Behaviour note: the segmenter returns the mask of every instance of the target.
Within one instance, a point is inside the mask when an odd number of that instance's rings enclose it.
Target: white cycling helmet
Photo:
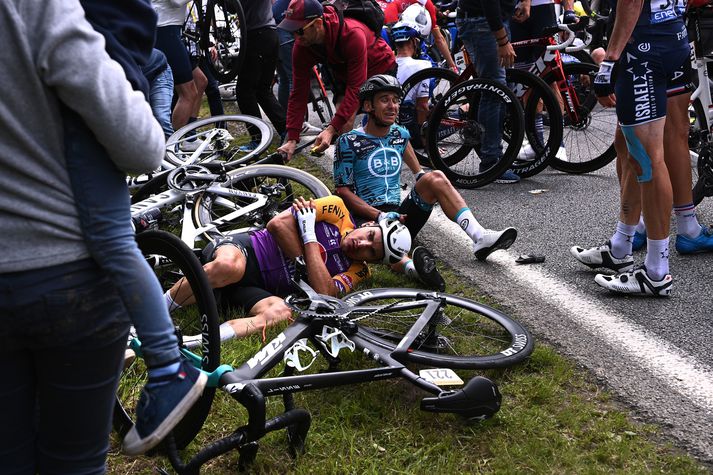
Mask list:
[[[402,224],[397,220],[384,219],[377,225],[381,228],[384,252],[383,264],[394,264],[398,262],[410,251],[411,245],[411,236],[407,227]]]
[[[424,7],[418,3],[414,3],[405,9],[401,14],[399,18],[401,22],[406,22],[413,24],[422,37],[426,38],[430,35],[432,28],[432,23],[430,15]]]

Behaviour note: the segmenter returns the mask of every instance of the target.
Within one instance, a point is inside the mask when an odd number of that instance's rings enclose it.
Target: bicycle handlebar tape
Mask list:
[[[421,409],[425,411],[451,413],[459,415],[470,421],[484,420],[490,418],[500,409],[502,397],[495,383],[484,377],[478,376],[471,379],[461,390],[451,391],[445,391],[435,397],[425,398],[421,401]]]

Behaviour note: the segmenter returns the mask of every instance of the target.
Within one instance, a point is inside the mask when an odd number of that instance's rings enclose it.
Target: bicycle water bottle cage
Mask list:
[[[348,339],[346,335],[341,330],[324,325],[326,326],[322,326],[322,334],[315,337],[325,344],[328,354],[333,357],[336,358],[342,348],[346,348],[353,352],[355,348],[354,342]]]
[[[284,353],[283,359],[287,366],[294,368],[298,371],[301,372],[309,368],[316,359],[318,353],[307,345],[307,339],[303,338],[298,341]],[[305,362],[301,359],[301,355],[306,355]],[[311,361],[306,362],[307,358]]]
[[[499,410],[502,397],[496,385],[491,381],[484,377],[477,376],[469,381],[462,389],[454,391],[445,391],[435,397],[424,398],[421,402],[421,409],[425,411],[457,414],[471,421],[489,419]]]
[[[169,188],[183,192],[189,192],[200,191],[208,188],[219,176],[213,174],[206,167],[199,165],[187,165],[177,168],[168,174],[167,181]]]

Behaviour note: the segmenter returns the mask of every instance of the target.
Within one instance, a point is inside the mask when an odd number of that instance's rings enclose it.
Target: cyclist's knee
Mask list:
[[[245,270],[245,257],[238,247],[225,245],[216,249],[215,255],[215,259],[205,265],[204,269],[209,282],[213,288],[221,288],[231,284],[239,282],[243,278]]]
[[[436,197],[438,193],[446,190],[451,187],[450,182],[443,172],[439,170],[434,170],[423,175],[416,184],[416,190],[421,197],[428,201],[435,201]]]

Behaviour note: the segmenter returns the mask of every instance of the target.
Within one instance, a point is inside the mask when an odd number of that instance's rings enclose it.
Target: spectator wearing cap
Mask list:
[[[291,32],[295,38],[292,58],[293,68],[293,87],[288,101],[287,122],[287,140],[279,150],[291,158],[300,135],[308,103],[311,67],[319,63],[329,66],[335,79],[334,92],[334,101],[338,106],[335,114],[330,123],[316,138],[315,145],[318,151],[324,151],[339,133],[351,130],[359,104],[358,95],[359,89],[369,76],[386,73],[395,74],[396,70],[395,56],[388,44],[365,25],[357,20],[345,17],[341,23],[337,11],[331,5],[324,8],[318,0],[292,0],[285,12],[285,17],[278,27]]]

